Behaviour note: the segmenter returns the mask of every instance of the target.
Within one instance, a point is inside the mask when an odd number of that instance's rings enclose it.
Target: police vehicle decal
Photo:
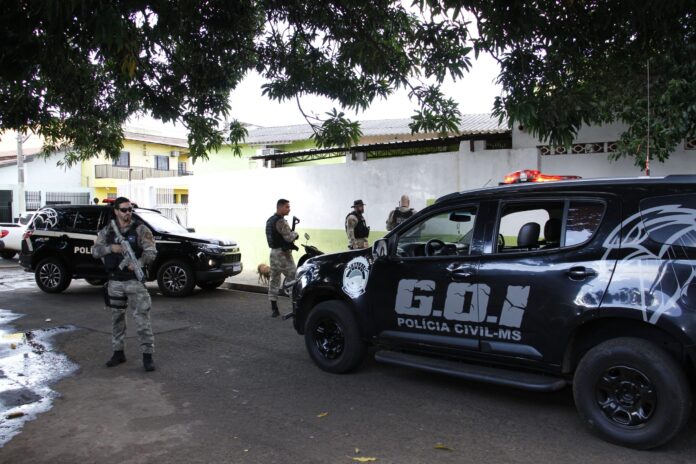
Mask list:
[[[57,226],[58,222],[58,214],[55,209],[51,208],[42,208],[36,215],[34,219],[33,223],[36,224],[37,219],[40,219],[44,225],[44,228],[53,228]]]
[[[498,316],[489,313],[489,299],[491,292],[489,285],[458,282],[453,282],[448,285],[444,308],[433,309],[434,294],[436,287],[435,281],[429,280],[401,279],[399,282],[394,310],[397,315],[397,326],[403,328],[417,329],[440,333],[482,337],[494,339],[517,341],[521,341],[521,326],[528,301],[530,286],[508,286],[505,301]],[[497,329],[481,326],[480,323],[499,324]]]
[[[354,299],[362,295],[365,291],[369,275],[370,265],[368,261],[365,257],[361,256],[353,259],[347,263],[343,275],[343,282],[342,289],[348,296]]]
[[[610,234],[602,246],[606,249],[603,259],[607,260],[612,251],[620,249],[632,251],[617,264],[608,292],[606,304],[614,306],[640,310],[644,321],[655,325],[663,314],[679,316],[681,312],[679,301],[696,278],[696,260],[676,259],[675,251],[686,243],[685,237],[690,236],[690,243],[696,242],[696,210],[677,205],[665,205],[644,210],[634,214],[619,224]],[[647,245],[649,236],[648,230],[661,230],[669,234],[655,253]]]

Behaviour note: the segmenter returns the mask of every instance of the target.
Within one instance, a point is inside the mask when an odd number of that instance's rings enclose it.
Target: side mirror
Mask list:
[[[304,236],[305,240],[309,241],[308,240],[310,239],[310,235],[308,233],[304,233]]]
[[[380,258],[388,256],[388,240],[384,239],[379,239],[373,243],[372,249],[372,253],[375,258]]]
[[[186,228],[187,231],[191,233],[195,233],[195,228],[191,228],[193,227],[189,228]]]

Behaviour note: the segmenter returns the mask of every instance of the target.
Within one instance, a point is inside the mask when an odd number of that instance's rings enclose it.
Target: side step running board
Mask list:
[[[418,369],[430,372],[444,374],[469,380],[500,385],[538,392],[546,392],[562,390],[568,383],[566,380],[537,374],[484,366],[436,358],[385,350],[380,350],[375,355],[375,359],[379,362]]]

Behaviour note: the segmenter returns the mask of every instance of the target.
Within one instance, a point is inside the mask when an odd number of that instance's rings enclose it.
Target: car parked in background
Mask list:
[[[0,223],[0,257],[7,260],[13,259],[21,250],[21,246],[22,238],[27,226],[20,223]]]
[[[24,235],[20,263],[26,271],[34,272],[36,282],[40,289],[48,293],[59,293],[66,289],[73,278],[83,278],[93,285],[102,285],[108,279],[102,261],[93,258],[91,249],[95,242],[99,230],[108,225],[113,216],[113,209],[109,205],[47,206],[39,210]],[[241,254],[238,246],[234,241],[206,236],[185,228],[154,210],[136,207],[133,215],[145,224],[153,233],[158,251],[156,260],[148,268],[148,281],[156,280],[161,291],[165,296],[178,297],[189,295],[196,285],[203,289],[213,289],[219,287],[226,278],[242,272]]]

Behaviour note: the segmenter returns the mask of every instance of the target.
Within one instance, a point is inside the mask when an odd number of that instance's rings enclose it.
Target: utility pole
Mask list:
[[[18,217],[26,212],[25,210],[24,173],[24,162],[23,147],[22,147],[24,140],[22,135],[20,131],[17,131],[17,159],[18,181]]]

